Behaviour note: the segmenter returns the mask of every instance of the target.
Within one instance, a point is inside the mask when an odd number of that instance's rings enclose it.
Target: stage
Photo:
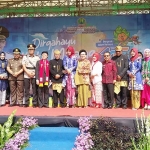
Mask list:
[[[142,113],[143,113],[143,109],[135,110],[130,109],[132,108],[124,109],[120,108],[116,109],[115,108],[111,109],[95,108],[87,107],[89,108],[35,108],[29,107],[27,108],[15,106],[16,107],[8,107],[8,105],[7,105],[3,107],[0,107],[0,124],[2,124],[6,121],[8,117],[12,112],[12,111],[16,109],[17,110],[15,120],[19,118],[21,116],[31,116],[37,118],[40,126],[63,126],[74,127],[78,127],[78,125],[77,121],[79,117],[84,116],[88,116],[93,118],[94,119],[100,117],[109,117],[113,119],[119,124],[121,124],[130,127],[135,127],[136,117],[140,118]],[[150,114],[150,110],[145,110],[144,113],[146,117]]]

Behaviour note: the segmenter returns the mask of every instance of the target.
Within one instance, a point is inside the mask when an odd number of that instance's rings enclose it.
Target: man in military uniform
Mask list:
[[[62,86],[63,74],[65,73],[63,73],[64,71],[62,58],[61,60],[60,57],[61,54],[59,50],[55,50],[54,53],[54,55],[55,59],[51,60],[50,61],[50,69],[51,77],[50,75],[52,83],[53,95],[54,107],[55,109],[58,105],[58,97],[60,101],[60,107],[65,107],[64,100],[64,90]]]
[[[18,104],[21,108],[23,105],[23,97],[24,93],[23,76],[23,72],[22,59],[20,59],[20,51],[21,53],[20,49],[16,48],[13,51],[14,58],[10,59],[9,59],[7,67],[7,71],[9,72],[9,79],[8,77],[10,87],[11,101],[9,106],[11,107],[16,105],[18,102]]]
[[[37,108],[38,103],[37,105],[38,99],[37,101],[38,96],[37,98],[38,93],[37,92],[38,88],[36,84],[35,74],[36,64],[38,60],[39,62],[40,58],[34,54],[36,46],[34,44],[30,44],[28,45],[27,46],[28,50],[28,54],[24,56],[23,57],[22,63],[23,65],[24,73],[24,77],[25,93],[25,103],[24,107],[28,107],[29,105],[30,91],[29,93],[30,89],[30,82],[32,85],[33,95],[33,99],[32,101],[34,109],[36,106]]]
[[[122,54],[122,47],[120,46],[116,46],[115,51],[116,49],[116,55],[111,59],[114,60],[116,62],[117,72],[117,83],[116,81],[114,89],[116,101],[116,108],[120,108],[122,105],[123,109],[126,109],[127,107],[127,84],[128,76],[127,78],[128,62],[128,58],[127,56]]]

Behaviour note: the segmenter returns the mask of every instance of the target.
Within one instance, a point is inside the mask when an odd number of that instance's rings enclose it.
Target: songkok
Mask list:
[[[1,26],[0,27],[0,40],[5,40],[8,36],[9,38],[9,32],[5,27]]]
[[[41,56],[44,52],[45,53],[48,55],[48,52],[46,51],[42,51]]]
[[[35,50],[36,46],[37,45],[32,44],[28,44],[27,46],[28,50]]]
[[[16,49],[13,49],[13,53],[16,54],[20,54],[21,52],[22,51],[18,48],[14,48]]]
[[[58,49],[54,50],[54,54],[61,54],[60,50],[56,50]]]
[[[118,51],[122,51],[122,47],[120,46],[116,46],[115,50]]]

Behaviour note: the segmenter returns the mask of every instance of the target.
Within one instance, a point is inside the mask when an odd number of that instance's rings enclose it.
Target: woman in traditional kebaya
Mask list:
[[[88,100],[91,96],[90,87],[89,88],[90,82],[90,76],[91,68],[90,61],[85,57],[87,57],[87,53],[86,50],[81,50],[79,51],[80,59],[79,58],[78,63],[75,76],[75,83],[77,86],[78,91],[77,106],[80,107],[87,107],[88,105]]]
[[[68,107],[70,106],[71,107],[75,105],[76,103],[76,97],[75,95],[76,87],[74,79],[75,74],[77,66],[77,57],[76,59],[74,48],[71,46],[70,46],[67,48],[66,55],[63,60],[63,65],[66,71],[66,73],[63,80],[63,86],[64,86],[66,90],[66,94],[67,106]]]
[[[101,76],[102,72],[102,63],[99,61],[100,57],[99,53],[94,53],[93,56],[93,58],[91,70],[91,79],[93,87],[92,94],[92,102],[94,107],[96,107],[100,108],[102,104],[102,74]]]
[[[6,53],[2,52],[0,54],[0,106],[1,106],[5,105],[6,97],[6,90],[8,86],[8,79],[7,81],[8,77],[7,68],[6,70],[8,62],[7,61],[5,58],[5,54]]]
[[[144,52],[144,60],[142,64],[142,73],[144,88],[142,92],[141,105],[143,107],[145,108],[143,109],[150,109],[150,49],[145,49]]]
[[[142,77],[141,73],[142,65],[141,59],[138,54],[138,50],[136,48],[132,48],[130,52],[131,57],[129,63],[129,70],[127,72],[130,78],[130,79],[129,83],[128,88],[131,92],[132,110],[136,110],[140,107],[141,91],[142,89],[143,91]]]

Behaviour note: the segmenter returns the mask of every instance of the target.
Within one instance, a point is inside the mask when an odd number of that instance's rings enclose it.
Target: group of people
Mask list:
[[[10,102],[9,106],[12,107],[17,105],[20,107],[29,107],[30,90],[29,90],[32,85],[33,97],[32,104],[33,102],[33,107],[44,107],[49,108],[49,88],[52,88],[53,106],[54,108],[58,107],[58,101],[60,101],[60,107],[89,107],[89,98],[90,100],[90,106],[99,108],[102,107],[111,109],[114,104],[115,99],[116,108],[120,108],[127,109],[127,90],[130,90],[131,99],[132,105],[132,109],[136,110],[140,108],[140,105],[146,109],[150,109],[150,49],[144,49],[144,60],[140,57],[136,48],[132,48],[130,51],[130,60],[127,55],[123,55],[121,46],[116,46],[115,51],[115,55],[111,58],[110,52],[105,52],[103,56],[104,56],[104,60],[101,64],[100,59],[100,53],[95,52],[92,57],[92,62],[89,61],[87,57],[87,51],[83,49],[78,52],[80,57],[78,60],[75,54],[74,48],[70,45],[66,50],[66,54],[62,60],[61,57],[61,53],[58,49],[54,51],[54,59],[49,61],[48,58],[48,52],[44,50],[41,54],[41,59],[34,54],[36,46],[32,44],[27,45],[28,50],[28,54],[22,57],[21,56],[21,50],[17,48],[13,49],[13,54],[14,58],[7,60],[5,58],[5,52],[0,52],[0,106],[5,105],[6,101],[7,87],[10,86]],[[26,100],[23,103],[23,98]]]

